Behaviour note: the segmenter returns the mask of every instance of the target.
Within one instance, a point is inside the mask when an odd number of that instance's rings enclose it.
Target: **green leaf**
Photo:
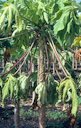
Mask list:
[[[13,65],[12,63],[8,62],[7,62],[5,66],[4,71],[5,72],[9,71],[10,69]]]
[[[54,80],[54,78],[52,74],[48,74],[48,78],[47,87],[47,101],[49,104],[53,104],[56,103],[57,99],[58,98],[56,89],[57,89],[59,82]]]
[[[2,99],[4,102],[4,100],[9,94],[9,81],[6,81],[6,82],[2,90]]]
[[[18,79],[18,82],[21,90],[23,91],[28,88],[29,88],[29,83],[28,85],[29,80],[29,76],[26,76],[23,72]]]
[[[22,20],[20,16],[17,16],[17,20],[16,23],[18,31],[20,32],[23,28]]]
[[[8,18],[8,27],[10,27],[12,22],[12,10],[11,6],[9,6],[9,10],[7,11],[9,11]]]
[[[67,27],[67,32],[70,33],[71,31],[72,21],[74,20],[71,19],[68,24]]]
[[[47,102],[47,95],[46,84],[43,82],[42,82],[38,85],[37,86],[35,90],[35,92],[38,96],[38,99],[37,100],[39,105],[42,104],[46,104]]]
[[[47,24],[49,23],[48,19],[48,15],[45,11],[44,14],[43,12],[44,18]]]
[[[41,10],[45,11],[45,6],[43,2],[39,1],[37,1],[38,5],[38,10],[40,10],[41,12]]]
[[[31,75],[29,77],[30,81],[32,82],[36,82],[37,80],[37,72],[35,72],[31,73]]]
[[[68,21],[70,11],[69,13],[69,11],[65,11],[62,15],[59,20],[57,20],[55,25],[54,26],[54,33],[57,35],[59,31],[63,30],[66,26]]]
[[[4,102],[4,99],[8,96],[10,96],[12,99],[13,94],[15,93],[14,89],[17,83],[17,79],[16,78],[11,75],[13,74],[8,74],[8,75],[3,88],[2,91],[2,98]]]
[[[69,99],[69,100],[72,100],[72,110],[71,111],[72,115],[76,117],[77,112],[78,108],[78,98],[76,89],[76,85],[74,81],[71,77],[72,76],[69,76],[61,82],[58,89],[59,93],[59,96],[63,102],[68,101],[68,100]],[[70,91],[71,92],[69,96],[68,96],[69,93],[67,92]],[[70,95],[72,97],[69,98],[69,97]],[[68,98],[67,100],[66,97],[67,99],[67,95],[68,97]]]

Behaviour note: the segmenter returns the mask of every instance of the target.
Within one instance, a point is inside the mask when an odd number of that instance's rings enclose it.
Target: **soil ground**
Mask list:
[[[47,117],[46,124],[46,128],[69,128],[69,120],[66,115],[67,114],[60,111],[61,110],[56,110],[52,108],[49,108],[47,111]],[[35,109],[34,112],[30,107],[26,106],[27,107],[22,107],[20,113],[21,117],[20,122],[20,128],[38,128],[38,113]],[[15,128],[14,123],[14,115],[13,108],[8,108],[10,107],[5,108],[1,108],[0,106],[0,128]],[[75,128],[81,128],[81,113],[78,113],[78,117],[77,122],[75,126]]]

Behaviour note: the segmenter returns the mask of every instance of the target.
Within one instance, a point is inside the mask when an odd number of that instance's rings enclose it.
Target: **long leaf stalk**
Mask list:
[[[66,74],[69,75],[71,75],[69,73],[63,65],[60,58],[59,54],[56,49],[56,47],[50,34],[50,39],[54,49],[57,56],[59,62],[63,70],[65,70]]]
[[[56,58],[61,65],[62,67],[62,69],[66,77],[67,77],[67,74],[63,66],[62,65],[60,58],[58,58],[58,55],[55,50],[52,44],[50,43],[49,42],[51,49],[53,50],[53,54],[54,53]]]
[[[69,73],[63,65],[60,58],[58,53],[56,49],[56,51],[57,55],[62,68],[63,69],[64,69],[67,75],[71,75]],[[53,46],[55,50],[56,48],[53,42]]]
[[[53,41],[51,37],[50,36],[51,40],[51,42],[48,38],[49,44],[50,46],[53,51],[54,54],[57,60],[60,64],[65,75],[67,77],[69,74],[66,70],[62,63],[58,53],[55,46]]]
[[[22,63],[19,67],[18,70],[13,74],[16,75],[18,73],[24,64],[26,60],[29,55],[34,44],[34,42],[33,42],[29,49],[29,50]]]
[[[25,52],[22,56],[10,69],[10,70],[0,76],[2,77],[6,75],[14,69],[24,58],[28,57],[29,54],[34,44],[34,42],[33,42],[29,49],[29,51]],[[23,61],[23,64],[20,66],[22,67],[24,63]],[[19,67],[19,69],[18,72],[20,69]]]
[[[25,29],[25,31],[16,35],[12,36],[14,35],[11,35],[6,37],[0,38],[0,42],[1,41],[12,39],[22,36],[28,32],[32,32],[33,31],[34,33],[34,30],[33,29],[29,31],[26,30],[28,29]],[[13,33],[12,32],[12,34],[13,34]]]
[[[1,75],[1,77],[5,76],[17,66],[24,58],[27,54],[27,52],[25,52],[20,58],[10,69],[10,70],[5,73]]]
[[[60,81],[62,80],[60,75],[56,67],[55,68],[56,74],[57,74]],[[53,56],[52,60],[53,58],[53,61],[55,61]],[[52,50],[51,53],[52,55]]]
[[[68,62],[66,60],[63,56],[64,55],[60,54],[59,50],[58,52],[61,56],[63,60],[65,60],[68,66],[70,66],[71,69],[72,67],[72,65]]]
[[[25,34],[25,32],[19,34],[18,35],[12,36],[13,35],[5,37],[1,38],[0,37],[0,41],[2,41],[15,38],[21,36]]]
[[[49,73],[49,59],[48,48],[46,44],[45,45],[45,50],[47,62],[47,69]]]
[[[60,81],[62,81],[61,77],[57,69],[55,69]]]

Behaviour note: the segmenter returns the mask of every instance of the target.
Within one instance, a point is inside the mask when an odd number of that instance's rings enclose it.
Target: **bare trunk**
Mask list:
[[[71,109],[72,109],[70,105],[67,111],[67,115],[69,118],[69,128],[74,128],[76,123],[76,117],[74,117],[71,113]]]
[[[15,103],[14,114],[14,120],[15,128],[19,128],[20,126],[20,104],[19,100]]]
[[[43,104],[39,109],[39,128],[45,128],[46,116],[45,110],[45,106]]]
[[[7,63],[10,59],[10,50],[7,48],[6,47],[4,54],[4,65],[6,65],[6,61]]]
[[[41,40],[39,40],[39,52],[38,65],[38,81],[39,85],[41,82],[45,82],[45,70],[44,57],[44,42]],[[45,121],[46,119],[45,114],[46,116],[45,111],[45,105],[41,105],[41,107],[39,109],[39,128],[45,128]]]

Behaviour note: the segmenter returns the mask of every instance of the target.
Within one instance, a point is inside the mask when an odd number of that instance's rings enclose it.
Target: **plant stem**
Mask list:
[[[44,57],[44,43],[42,39],[40,37],[39,42],[39,52],[38,65],[38,81],[39,85],[40,83],[45,82],[45,70]],[[45,128],[45,123],[46,117],[45,114],[46,116],[45,109],[45,105],[41,105],[39,108],[39,128]]]
[[[58,53],[54,44],[51,38],[51,43],[48,38],[49,44],[50,46],[53,51],[54,54],[57,60],[60,64],[64,73],[66,77],[69,75],[64,66],[63,66]]]
[[[14,115],[14,120],[15,128],[19,128],[20,126],[20,100],[18,100],[15,102]]]

